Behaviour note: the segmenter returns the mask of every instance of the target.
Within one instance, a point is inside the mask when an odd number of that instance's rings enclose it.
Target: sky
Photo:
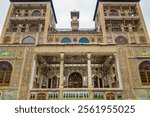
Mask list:
[[[70,22],[71,20],[70,15],[70,11],[75,11],[73,10],[80,11],[80,20],[79,18],[80,24],[80,28],[94,28],[94,24],[93,19],[94,14],[97,0],[53,0],[54,7],[58,23],[57,23],[56,27],[59,28],[70,28]],[[141,2],[140,2],[144,17],[146,25],[148,29],[150,35],[150,4],[150,0],[141,0]],[[3,26],[9,6],[10,3],[9,0],[0,0],[0,9],[1,7],[0,14],[0,34]]]

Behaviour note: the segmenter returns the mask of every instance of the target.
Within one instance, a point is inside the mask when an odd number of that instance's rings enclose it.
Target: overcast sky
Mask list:
[[[54,8],[55,8],[56,16],[58,21],[57,28],[70,28],[70,11],[71,11],[75,10],[80,11],[80,28],[94,28],[94,24],[93,19],[96,3],[97,0],[53,0]],[[150,0],[141,0],[141,5],[144,16],[149,33],[150,35]],[[9,4],[9,0],[0,0],[0,9],[1,7],[0,14],[0,32],[1,32],[6,16],[10,2]]]

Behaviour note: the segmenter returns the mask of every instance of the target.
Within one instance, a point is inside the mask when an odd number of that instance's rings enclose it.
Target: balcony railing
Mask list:
[[[73,30],[70,28],[56,28],[56,31],[63,32],[71,32]],[[96,29],[94,28],[79,28],[78,31],[84,31],[82,32],[91,31],[96,31]]]
[[[65,90],[65,87],[62,91],[62,95],[60,95],[60,90],[58,89],[34,89],[30,91],[30,99],[32,100],[36,100],[40,99],[38,97],[39,94],[45,94],[45,98],[43,99],[48,100],[60,100],[58,99],[67,100],[86,100],[90,99],[91,91],[88,89],[83,88],[81,89],[69,89],[71,88],[67,89],[67,87]],[[117,100],[121,100],[123,99],[122,90],[120,89],[93,89],[92,92],[93,100],[106,100],[107,98],[107,94],[111,93],[112,94],[116,97],[113,98]]]
[[[88,100],[89,98],[89,91],[87,90],[67,90],[63,91],[63,99],[66,100]]]

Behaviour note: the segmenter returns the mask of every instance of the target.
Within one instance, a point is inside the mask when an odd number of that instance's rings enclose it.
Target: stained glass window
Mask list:
[[[79,43],[89,43],[89,40],[86,38],[81,38],[79,41]]]
[[[71,39],[69,38],[63,38],[61,41],[61,43],[71,43]]]

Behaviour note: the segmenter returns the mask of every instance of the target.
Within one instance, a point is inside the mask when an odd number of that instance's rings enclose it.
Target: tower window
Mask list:
[[[117,10],[110,10],[110,11],[109,15],[112,16],[118,16],[118,14]]]
[[[3,41],[4,44],[7,44],[11,42],[11,38],[8,36],[6,36]]]
[[[10,81],[12,72],[12,66],[9,62],[5,61],[1,62],[0,63],[0,86],[9,86]]]
[[[146,61],[142,62],[139,66],[139,70],[141,79],[142,85],[150,85],[150,61]]]
[[[32,16],[41,16],[41,12],[38,10],[36,10],[32,12]]]
[[[39,26],[37,24],[34,24],[30,25],[30,31],[33,32],[38,32],[39,30]]]
[[[25,38],[24,38],[22,42],[24,44],[35,44],[35,39],[33,37],[29,36]]]
[[[146,41],[145,37],[141,36],[139,40],[141,44],[142,43],[146,43]]]

